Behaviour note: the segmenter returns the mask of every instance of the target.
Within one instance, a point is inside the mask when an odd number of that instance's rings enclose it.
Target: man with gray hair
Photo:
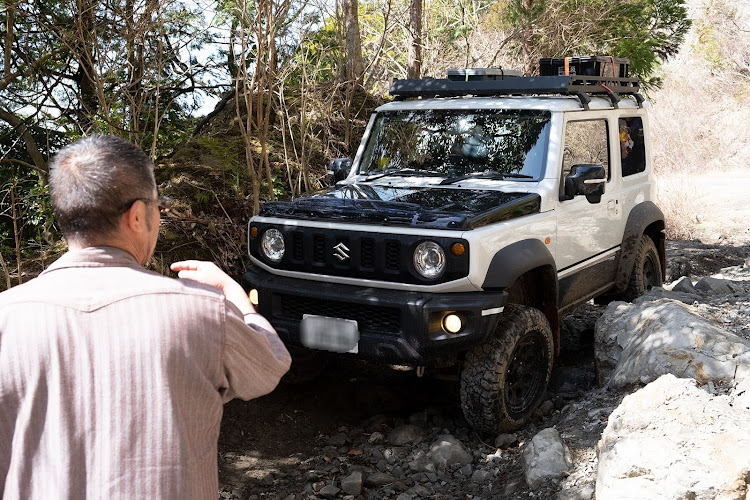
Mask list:
[[[251,399],[272,391],[290,366],[290,356],[270,324],[255,311],[241,286],[212,263],[197,261],[176,262],[171,266],[181,279],[168,278],[143,268],[156,248],[161,212],[169,208],[169,200],[158,196],[151,160],[138,148],[120,138],[91,135],[61,150],[52,161],[49,182],[54,214],[70,250],[35,279],[0,294],[0,498],[218,498],[217,443],[224,402],[234,398]]]

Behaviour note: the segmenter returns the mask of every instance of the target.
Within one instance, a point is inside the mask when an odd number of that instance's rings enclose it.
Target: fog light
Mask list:
[[[248,297],[250,301],[253,306],[257,306],[259,302],[258,301],[258,293],[257,289],[251,289],[248,295]]]
[[[460,332],[463,327],[463,322],[460,316],[453,314],[449,314],[444,317],[443,322],[443,329],[447,332],[453,334]]]

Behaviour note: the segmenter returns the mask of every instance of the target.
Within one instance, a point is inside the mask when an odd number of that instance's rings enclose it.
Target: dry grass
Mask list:
[[[695,211],[698,190],[694,182],[694,178],[686,175],[665,177],[659,181],[657,192],[658,204],[664,213],[666,221],[666,237],[671,240],[687,240],[694,239],[697,233],[697,226],[702,216]]]
[[[653,106],[651,112],[651,134],[653,141],[653,158],[657,173],[704,173],[708,171],[727,171],[745,167],[750,149],[750,85],[750,35],[750,3],[727,0],[689,0],[690,13],[694,23],[679,54],[663,66],[664,87],[648,95]]]
[[[750,145],[750,50],[750,3],[727,0],[687,0],[694,24],[679,55],[663,66],[664,87],[648,95],[653,107],[650,112],[653,164],[659,183],[658,198],[667,219],[669,237],[675,239],[702,238],[711,222],[719,225],[713,232],[726,232],[721,226],[735,207],[744,203],[745,195],[725,190],[707,191],[706,179],[713,175],[722,178],[736,178],[738,182],[747,182]]]

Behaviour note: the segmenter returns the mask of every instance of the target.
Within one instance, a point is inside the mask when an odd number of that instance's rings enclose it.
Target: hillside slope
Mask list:
[[[240,132],[235,104],[231,100],[201,127],[199,133],[176,149],[174,153],[158,162],[156,176],[160,191],[175,200],[173,210],[163,218],[160,237],[151,266],[159,272],[170,274],[169,263],[182,259],[201,259],[214,261],[233,276],[239,277],[248,264],[246,238],[247,224],[252,212],[252,188],[245,158],[245,142]],[[328,161],[336,157],[353,156],[353,151],[343,142],[347,121],[343,104],[344,90],[333,83],[319,86],[307,96],[304,106],[305,119],[309,121],[312,132],[304,145],[299,138],[300,98],[295,94],[288,98],[284,117],[278,109],[267,148],[274,179],[274,193],[281,198],[289,197],[288,187],[290,178],[300,184],[300,164],[303,146],[313,188],[326,185],[325,172]],[[354,92],[348,122],[351,132],[350,144],[357,145],[363,133],[369,114],[383,99],[361,92]],[[259,159],[261,145],[256,141],[252,144],[254,158]],[[282,129],[293,134],[292,139],[282,137]],[[262,193],[269,193],[264,183]]]
[[[693,25],[679,54],[662,66],[663,88],[648,95],[653,107],[651,111],[651,134],[653,142],[653,158],[660,185],[660,204],[668,217],[668,237],[685,239],[697,238],[709,242],[741,243],[750,240],[750,201],[746,193],[750,185],[750,166],[747,160],[750,156],[750,95],[750,2],[723,0],[687,0]]]

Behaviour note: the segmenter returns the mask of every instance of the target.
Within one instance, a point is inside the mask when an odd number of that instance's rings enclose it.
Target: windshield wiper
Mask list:
[[[371,175],[361,182],[367,182],[387,176],[403,176],[416,175],[436,177],[435,176],[443,177],[444,174],[434,171],[409,168],[401,168],[397,169],[389,169],[379,173]]]
[[[534,177],[529,175],[509,172],[502,172],[491,170],[479,172],[471,172],[473,173],[448,178],[440,182],[440,185],[446,185],[469,179],[487,179],[500,180],[509,178],[518,179],[533,179]]]

